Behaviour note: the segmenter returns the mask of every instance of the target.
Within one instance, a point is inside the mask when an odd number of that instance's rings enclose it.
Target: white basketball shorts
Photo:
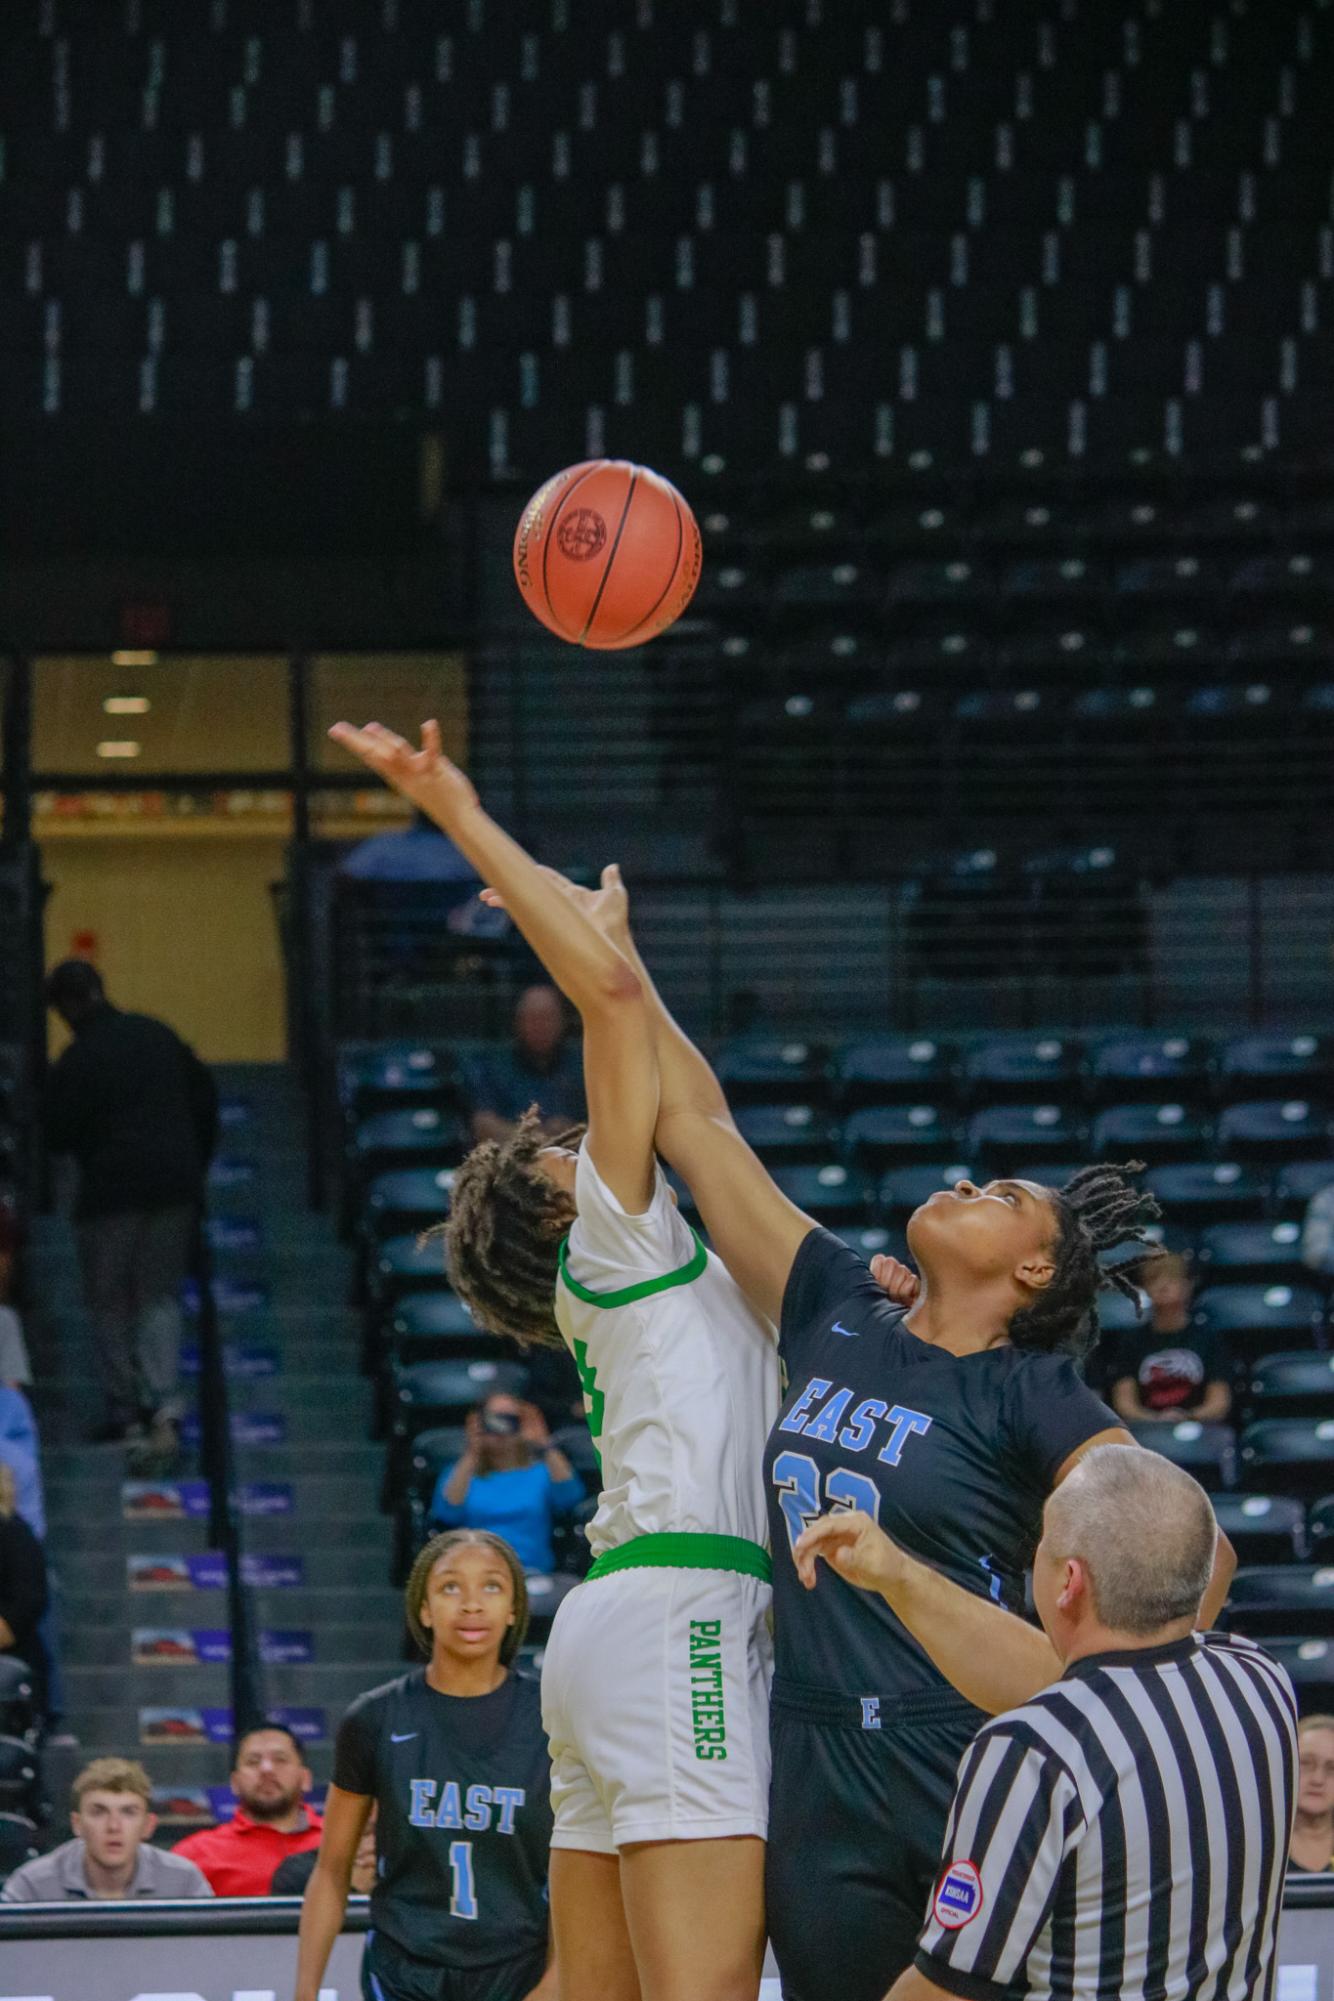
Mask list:
[[[542,1709],[552,1757],[553,1846],[608,1854],[635,1842],[767,1835],[769,1771],[768,1702],[772,1663],[769,1584],[731,1571],[645,1567],[587,1580],[565,1599],[557,1612],[542,1668]]]

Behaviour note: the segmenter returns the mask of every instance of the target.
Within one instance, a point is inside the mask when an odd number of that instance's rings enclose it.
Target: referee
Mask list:
[[[1140,1448],[1110,1445],[1093,1449],[1048,1501],[1034,1569],[1034,1596],[1060,1677],[983,1726],[962,1760],[941,1866],[915,1962],[892,1987],[892,2001],[1015,2001],[1040,1994],[1047,2001],[1189,2001],[1204,1994],[1242,2001],[1269,1996],[1298,1765],[1293,1692],[1281,1667],[1244,1638],[1194,1630],[1211,1571],[1217,1530],[1208,1498],[1188,1474]],[[901,1556],[867,1518],[827,1518],[810,1532],[809,1552],[898,1603],[905,1589]],[[976,1657],[982,1627],[944,1579],[942,1590],[921,1593],[914,1629],[945,1671],[962,1644]],[[998,1608],[983,1607],[987,1649],[998,1677],[1040,1679],[1042,1639]]]

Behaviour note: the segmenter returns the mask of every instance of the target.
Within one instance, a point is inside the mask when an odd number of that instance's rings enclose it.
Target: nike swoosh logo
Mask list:
[[[852,1338],[857,1338],[859,1334],[859,1330],[848,1329],[836,1320],[832,1326],[832,1331],[845,1337]]]
[[[397,1744],[415,1739],[420,1733],[415,1732],[410,1733],[391,1733],[390,1743]]]

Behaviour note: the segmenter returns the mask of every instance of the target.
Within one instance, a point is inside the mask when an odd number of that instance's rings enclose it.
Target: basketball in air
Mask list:
[[[701,568],[701,535],[691,507],[669,481],[647,468],[627,461],[601,459],[576,464],[547,479],[524,508],[516,531],[513,558],[518,587],[535,616],[561,639],[596,650],[614,650],[643,644],[668,628],[683,614],[696,588]]]

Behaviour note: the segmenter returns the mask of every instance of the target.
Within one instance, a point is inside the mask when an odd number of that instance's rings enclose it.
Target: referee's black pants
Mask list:
[[[412,1956],[378,1929],[368,1933],[361,1973],[363,2001],[524,2001],[544,1975],[548,1955],[544,1944],[514,1958],[472,1968],[447,1968]]]
[[[766,1879],[768,1929],[788,2001],[880,2001],[914,1957],[939,1869],[944,1833],[962,1755],[986,1717],[951,1690],[883,1701],[869,1728],[861,1700],[809,1690],[776,1676],[771,1706],[772,1776]]]

